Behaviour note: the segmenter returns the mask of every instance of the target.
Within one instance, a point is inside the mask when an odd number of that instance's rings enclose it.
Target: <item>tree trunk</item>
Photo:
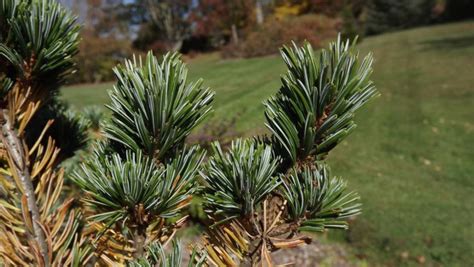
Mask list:
[[[0,110],[1,138],[7,152],[13,161],[12,172],[16,172],[17,176],[19,177],[22,188],[27,201],[27,205],[31,216],[33,228],[33,236],[38,246],[45,265],[49,267],[48,247],[45,236],[40,221],[39,209],[37,205],[34,187],[30,175],[27,162],[28,162],[27,157],[24,153],[23,141],[22,141],[13,128],[13,124],[8,116],[8,110],[4,109],[5,110]]]
[[[232,36],[232,40],[235,45],[238,45],[239,43],[239,39],[237,29],[235,24],[232,24],[231,28]]]
[[[263,12],[261,2],[260,0],[256,0],[256,21],[258,25],[259,25],[263,24],[264,20]]]
[[[174,42],[171,49],[172,49],[173,52],[179,52],[181,49],[183,44],[183,40],[179,40],[175,42]]]

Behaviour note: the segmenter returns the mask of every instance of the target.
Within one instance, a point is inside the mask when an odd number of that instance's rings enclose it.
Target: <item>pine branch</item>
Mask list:
[[[305,231],[320,232],[327,228],[338,228],[347,229],[348,225],[343,219],[360,214],[361,203],[356,203],[359,199],[358,195],[353,192],[345,194],[346,184],[341,180],[337,178],[331,178],[328,170],[325,164],[318,164],[315,171],[307,167],[302,170],[292,169],[288,176],[284,177],[283,189],[282,190],[288,203],[288,220],[294,222],[299,225],[299,231]]]
[[[138,259],[129,263],[128,266],[133,267],[151,267],[155,266],[164,267],[173,267],[182,266],[182,247],[179,243],[179,241],[173,241],[171,251],[167,253],[162,245],[158,242],[153,243],[147,247],[146,256],[138,258]],[[208,266],[205,263],[206,255],[198,254],[196,250],[193,250],[191,256],[189,260],[188,267],[195,267]]]
[[[354,45],[350,46],[349,41],[343,42],[339,36],[337,41],[330,44],[329,50],[322,50],[318,58],[308,42],[299,49],[294,43],[292,48],[286,46],[280,51],[289,71],[282,78],[282,85],[278,93],[265,102],[266,110],[267,126],[273,134],[272,141],[279,154],[287,161],[288,167],[297,162],[304,165],[308,161],[322,159],[354,129],[356,125],[353,120],[354,113],[371,99],[378,95],[374,85],[370,78],[373,60],[370,54],[360,61],[358,53],[354,53]]]
[[[112,102],[108,107],[112,112],[113,119],[105,126],[106,135],[112,142],[118,152],[128,149],[135,151],[139,150],[158,161],[164,161],[182,147],[185,139],[189,134],[210,112],[214,94],[208,89],[202,88],[202,80],[192,83],[187,83],[187,71],[178,54],[165,54],[161,62],[149,52],[144,62],[140,58],[126,61],[124,66],[119,66],[113,69],[117,78],[117,82],[110,94]]]
[[[207,168],[201,174],[206,183],[204,196],[205,202],[205,206],[215,219],[222,217],[217,223],[234,218],[251,216],[254,211],[256,206],[268,196],[279,184],[279,179],[274,174],[279,160],[272,157],[271,147],[257,144],[250,140],[244,140],[238,139],[232,143],[229,151],[224,153],[218,142],[212,145],[213,155],[210,159]]]
[[[27,160],[27,156],[25,156],[25,150],[20,140],[20,137],[16,134],[6,110],[0,110],[0,121],[2,132],[1,140],[5,147],[15,168],[12,170],[17,174],[13,174],[18,177],[21,183],[21,189],[26,197],[27,205],[28,209],[31,214],[31,220],[33,225],[34,237],[39,247],[40,252],[45,265],[49,265],[49,251],[44,232],[43,227],[40,223],[41,221],[40,214],[35,194],[35,188],[34,188],[26,160]]]
[[[88,258],[87,242],[78,233],[80,229],[81,213],[72,208],[73,200],[68,198],[60,206],[64,171],[56,167],[61,160],[56,143],[47,133],[53,123],[51,119],[39,120],[35,115],[41,108],[50,104],[67,75],[73,71],[72,56],[77,53],[78,29],[72,16],[52,0],[36,0],[30,1],[0,0],[1,23],[0,30],[0,72],[1,85],[0,116],[2,147],[2,160],[7,160],[7,166],[1,170],[3,176],[13,176],[13,181],[3,180],[2,185],[9,189],[7,197],[0,205],[0,252],[2,263],[14,265],[28,265],[55,266],[75,264],[80,260],[86,262]],[[38,132],[33,133],[35,128]]]
[[[360,213],[359,196],[353,192],[346,193],[346,185],[341,179],[331,178],[325,163],[319,162],[354,129],[353,113],[378,94],[370,78],[372,59],[370,55],[360,61],[352,46],[338,38],[337,42],[331,43],[329,50],[322,50],[318,58],[308,42],[301,48],[293,44],[293,48],[283,47],[282,56],[288,68],[287,74],[282,77],[282,85],[278,93],[265,102],[267,125],[273,135],[269,137],[258,137],[250,141],[237,140],[225,154],[217,143],[213,145],[214,155],[210,158],[208,167],[202,172],[205,183],[204,195],[206,211],[212,223],[208,228],[202,250],[209,254],[207,262],[219,266],[254,265],[259,264],[272,266],[271,253],[277,250],[291,248],[310,243],[313,238],[303,235],[301,231],[320,232],[329,228],[347,229],[349,224],[344,220]]]
[[[9,15],[7,31],[1,34],[9,37],[4,42],[0,43],[0,58],[4,58],[13,70],[6,74],[13,80],[22,80],[21,85],[26,88],[31,86],[33,90],[33,96],[42,97],[43,103],[50,96],[56,94],[59,86],[63,84],[66,77],[74,71],[74,65],[72,57],[78,52],[78,37],[79,27],[76,23],[76,18],[69,13],[53,0],[34,0],[30,2],[20,2],[13,0],[2,0],[0,13],[4,13]]]
[[[81,170],[74,174],[73,180],[86,194],[84,200],[87,210],[90,233],[97,248],[96,253],[100,258],[100,262],[111,263],[149,257],[147,247],[156,242],[169,242],[186,220],[181,214],[199,187],[196,179],[205,155],[203,151],[196,147],[187,148],[184,144],[186,137],[210,112],[213,93],[208,89],[202,88],[202,81],[187,83],[187,69],[177,54],[166,54],[161,61],[149,53],[144,61],[140,58],[126,61],[124,66],[119,66],[114,69],[118,82],[110,93],[112,102],[108,107],[112,112],[112,119],[105,124],[104,128],[106,140],[95,147],[93,157],[81,166]]]
[[[97,148],[91,160],[81,166],[81,170],[74,174],[73,179],[88,195],[84,200],[87,205],[95,211],[94,215],[89,218],[96,222],[104,222],[108,225],[124,220],[137,225],[142,224],[146,225],[152,222],[155,215],[164,218],[174,218],[189,203],[189,199],[196,190],[195,182],[197,171],[204,157],[204,153],[194,147],[184,151],[169,163],[163,166],[156,165],[150,158],[146,157],[139,152],[136,154],[128,151],[123,159],[117,154],[110,156],[104,155],[103,148]]]

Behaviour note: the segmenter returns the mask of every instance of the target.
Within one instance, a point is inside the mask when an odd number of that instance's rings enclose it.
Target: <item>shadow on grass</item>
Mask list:
[[[474,35],[469,35],[467,36],[449,37],[429,40],[420,42],[419,44],[421,44],[424,48],[436,50],[445,50],[458,49],[462,49],[474,46]]]

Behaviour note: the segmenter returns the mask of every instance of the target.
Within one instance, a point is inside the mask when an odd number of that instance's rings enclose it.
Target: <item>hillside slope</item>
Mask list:
[[[355,223],[346,238],[356,246],[361,254],[368,254],[394,263],[405,261],[411,263],[427,261],[452,266],[471,266],[474,262],[474,228],[473,223],[474,213],[474,22],[417,29],[367,39],[360,47],[365,51],[373,51],[376,59],[374,79],[382,95],[358,116],[359,127],[348,141],[348,145],[339,147],[333,156],[336,162],[333,166],[335,172],[347,177],[360,192],[365,206],[365,211]]]

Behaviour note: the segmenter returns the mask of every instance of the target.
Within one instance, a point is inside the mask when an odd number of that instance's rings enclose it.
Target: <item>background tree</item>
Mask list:
[[[122,10],[117,0],[108,1],[100,0],[88,0],[86,1],[76,1],[75,4],[80,6],[79,11],[76,11],[80,17],[83,25],[82,29],[80,33],[81,41],[79,45],[79,52],[76,57],[77,73],[71,77],[71,82],[77,82],[94,83],[113,80],[113,75],[112,68],[124,58],[132,54],[132,49],[130,40],[131,36],[130,23],[122,18]],[[116,10],[112,8],[117,6]]]
[[[371,0],[368,5],[368,9],[366,27],[367,34],[378,34],[383,32],[390,31],[423,25],[424,25],[433,20],[432,13],[435,2],[434,0],[405,0],[401,1],[385,0]]]
[[[287,47],[282,48],[282,56],[289,70],[282,78],[282,84],[278,93],[265,102],[267,123],[272,136],[233,142],[229,151],[224,152],[218,143],[214,143],[212,155],[206,168],[201,174],[205,180],[204,191],[205,209],[211,221],[205,240],[204,248],[208,255],[208,262],[218,266],[239,266],[272,265],[271,253],[280,249],[290,248],[311,242],[312,238],[301,232],[321,232],[329,228],[348,228],[347,218],[356,215],[360,212],[359,198],[355,192],[346,192],[346,183],[342,180],[331,176],[325,160],[329,152],[355,128],[354,112],[378,94],[370,77],[373,61],[370,54],[360,61],[358,54],[348,42],[338,41],[330,44],[329,50],[323,50],[317,57],[310,45]]]
[[[57,99],[58,89],[64,82],[66,77],[74,70],[72,57],[77,53],[79,28],[75,23],[75,18],[55,2],[50,0],[19,1],[9,0],[0,0],[0,7],[0,77],[0,124],[1,128],[0,165],[1,172],[0,187],[0,263],[6,265],[22,265],[51,266],[75,265],[87,260],[87,249],[79,231],[81,213],[73,207],[73,199],[65,197],[62,189],[64,171],[57,165],[64,159],[71,156],[77,148],[83,145],[85,136],[77,119],[66,115],[64,106]],[[67,134],[73,142],[65,142],[55,138],[60,134]]]
[[[196,35],[200,35],[211,36],[212,42],[218,46],[227,43],[228,40],[232,40],[235,44],[239,42],[239,31],[252,24],[255,19],[254,12],[255,3],[250,0],[229,1],[219,0],[200,0],[196,8],[192,13],[191,18],[196,27],[194,33]]]
[[[342,20],[342,25],[341,30],[343,38],[346,38],[352,40],[364,33],[364,27],[362,19],[362,14],[364,6],[364,1],[354,1],[354,3],[344,5],[340,13]]]
[[[192,8],[193,4],[191,0],[146,0],[146,7],[150,15],[150,24],[153,26],[168,45],[168,50],[175,51],[180,51],[184,39],[188,38],[191,34],[191,25],[188,16]]]
[[[99,35],[96,29],[88,28],[84,28],[80,33],[82,40],[79,45],[80,51],[76,58],[76,62],[78,71],[71,79],[72,82],[92,83],[97,83],[112,80],[114,76],[112,70],[113,67],[120,62],[123,58],[132,54],[132,48],[129,40],[116,38],[112,35]]]
[[[194,7],[193,1],[189,0],[180,0],[176,1],[168,0],[163,1],[155,0],[139,0],[130,4],[125,16],[131,12],[133,17],[141,18],[138,24],[140,28],[137,38],[134,41],[134,46],[140,49],[145,50],[151,49],[155,51],[163,52],[168,51],[179,51],[185,39],[190,37],[192,32],[191,22],[189,16]]]
[[[279,19],[282,19],[289,16],[296,16],[307,13],[309,9],[310,5],[310,1],[308,0],[299,0],[295,1],[287,0],[279,0],[274,2],[274,16]]]
[[[474,9],[474,1],[466,0],[446,0],[445,5],[443,17],[446,20],[451,21],[465,19],[473,18],[474,16],[474,12],[472,12]]]
[[[324,14],[330,16],[337,16],[342,11],[344,6],[353,2],[360,2],[360,0],[355,1],[337,0],[311,0],[310,3],[310,10],[311,12]]]

